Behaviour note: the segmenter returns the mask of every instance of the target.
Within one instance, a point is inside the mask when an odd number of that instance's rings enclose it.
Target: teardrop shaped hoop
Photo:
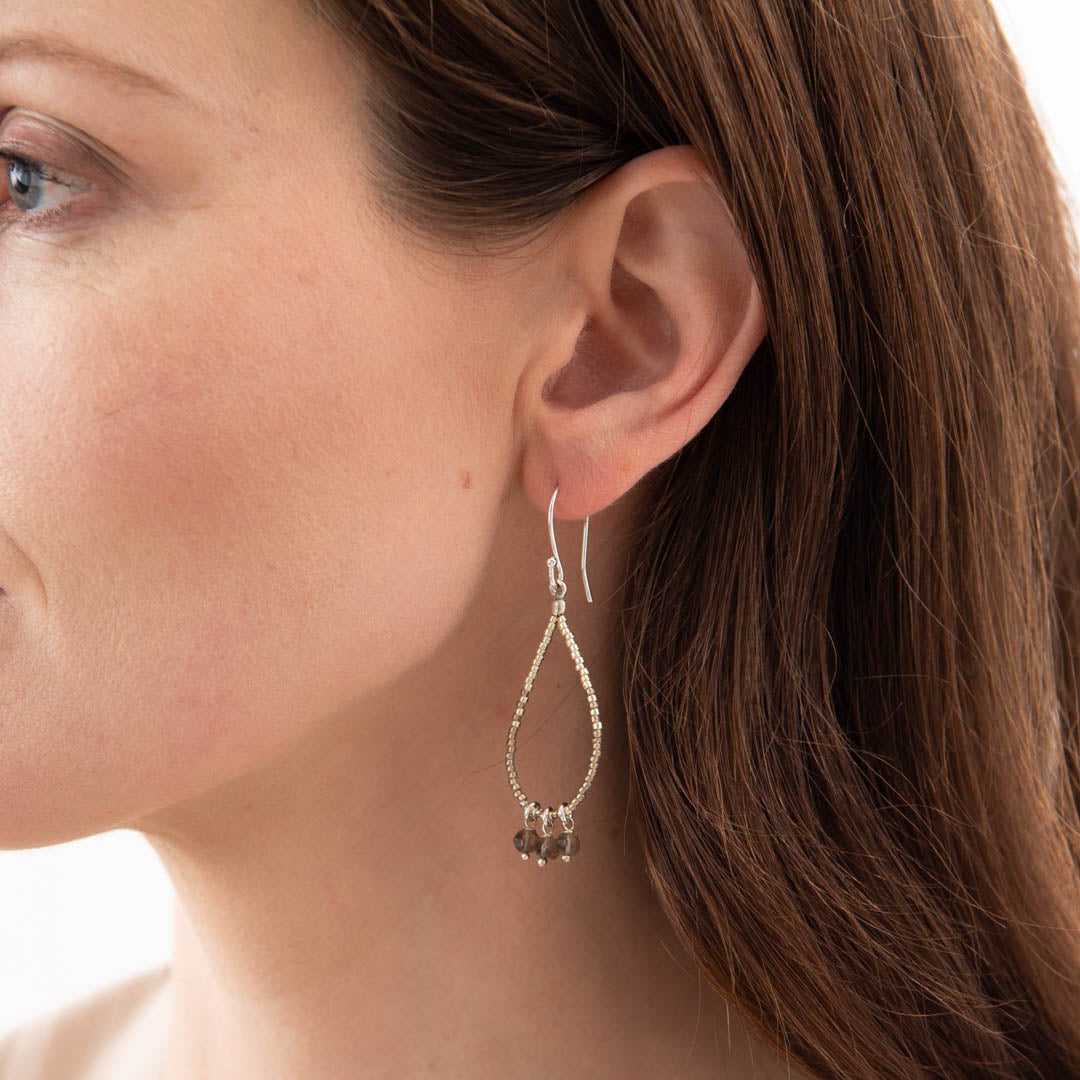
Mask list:
[[[548,508],[548,526],[553,555],[547,560],[550,591],[553,597],[551,615],[523,687],[507,736],[506,769],[512,793],[524,810],[526,832],[535,832],[537,819],[542,813],[545,835],[550,835],[550,824],[555,817],[562,823],[564,833],[572,833],[574,829],[573,812],[583,799],[594,781],[601,752],[602,729],[596,695],[576,641],[566,620],[564,599],[566,586],[555,540],[553,524],[553,507],[558,491],[557,486]],[[541,804],[528,798],[518,781],[515,756],[517,747],[516,740],[527,702],[548,647],[556,629],[560,632],[572,659],[588,703],[592,743],[592,749],[585,779],[573,799],[559,804],[557,813],[552,806],[541,812]],[[531,850],[540,850],[539,864],[544,865],[546,850],[539,845],[533,846],[533,838],[524,843],[519,832],[516,842],[525,859]],[[582,549],[582,577],[588,601],[592,602],[586,574],[587,518]],[[576,852],[579,844],[575,837],[567,849]],[[569,855],[563,854],[564,861],[569,861]]]

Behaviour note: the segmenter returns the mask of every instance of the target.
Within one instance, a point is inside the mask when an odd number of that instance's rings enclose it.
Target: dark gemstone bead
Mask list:
[[[576,854],[580,847],[580,841],[575,832],[564,832],[559,835],[557,841],[559,852],[565,857],[570,857]]]
[[[521,852],[526,859],[529,853],[536,851],[540,845],[540,839],[536,831],[530,828],[523,828],[516,833],[514,837],[514,844],[518,851]]]
[[[539,859],[546,861],[556,858],[559,853],[557,838],[549,835],[542,838],[538,854]]]

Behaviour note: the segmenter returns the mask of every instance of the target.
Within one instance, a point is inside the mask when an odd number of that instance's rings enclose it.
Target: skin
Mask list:
[[[340,44],[291,1],[4,0],[0,36],[50,32],[172,82],[184,97],[167,98],[72,63],[26,57],[0,62],[0,142],[64,175],[19,206],[0,186],[0,586],[0,847],[35,847],[123,826],[145,833],[177,886],[173,1016],[166,1051],[165,1080],[507,1075],[788,1076],[698,976],[657,908],[627,811],[627,751],[619,700],[618,610],[639,480],[698,432],[724,401],[767,330],[760,296],[729,221],[689,148],[665,148],[623,165],[512,255],[467,257],[409,234],[380,211],[356,103],[341,88],[364,77]],[[556,531],[567,579],[567,615],[595,685],[605,733],[597,780],[575,815],[582,851],[571,863],[522,863],[510,840],[523,821],[503,768],[507,725],[550,612],[545,514],[557,482]],[[519,741],[518,772],[527,793],[547,806],[571,797],[584,776],[589,746],[585,701],[557,634],[530,698]],[[590,606],[578,575],[580,522],[590,514]],[[62,203],[70,212],[34,227],[33,214]]]

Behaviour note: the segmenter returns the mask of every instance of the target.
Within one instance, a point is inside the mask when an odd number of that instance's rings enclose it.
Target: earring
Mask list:
[[[553,599],[551,616],[527,677],[508,731],[506,765],[511,791],[524,810],[525,826],[514,835],[514,845],[525,861],[533,851],[537,854],[537,864],[543,866],[548,860],[560,856],[566,863],[579,851],[580,841],[574,830],[573,812],[583,799],[594,779],[601,752],[601,727],[596,695],[579,649],[565,618],[566,585],[554,535],[553,510],[558,491],[556,486],[548,507],[547,522],[552,554],[547,560],[549,589]],[[527,701],[543,659],[556,627],[560,630],[573,661],[588,702],[592,736],[592,750],[587,774],[579,790],[572,800],[560,804],[557,811],[551,806],[541,810],[541,804],[528,799],[518,781],[515,762],[516,740]],[[581,564],[582,578],[587,601],[593,603],[586,572],[586,556],[589,518],[586,517],[583,530]],[[551,832],[556,815],[562,825],[562,831],[557,837]]]

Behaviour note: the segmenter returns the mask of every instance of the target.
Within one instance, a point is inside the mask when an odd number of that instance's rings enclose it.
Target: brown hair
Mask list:
[[[637,530],[622,625],[632,793],[653,883],[678,934],[714,987],[799,1068],[822,1077],[1058,1077],[1080,1073],[1080,714],[1078,710],[1080,447],[1077,419],[1080,313],[1075,240],[1054,166],[1007,43],[986,0],[304,0],[355,45],[374,76],[364,122],[373,137],[385,206],[423,232],[461,242],[512,240],[548,223],[590,184],[639,153],[670,144],[695,146],[727,199],[759,282],[771,329],[725,405],[692,442],[645,477],[650,497]]]

